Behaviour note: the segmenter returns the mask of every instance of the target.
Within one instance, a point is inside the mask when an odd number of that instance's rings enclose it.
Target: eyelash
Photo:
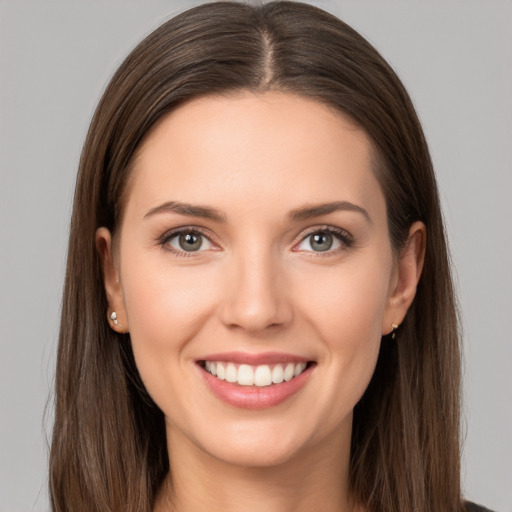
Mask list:
[[[328,257],[346,250],[352,246],[354,242],[352,235],[345,230],[331,226],[319,226],[307,231],[297,245],[301,244],[309,237],[318,233],[333,235],[343,246],[335,250],[317,251],[305,251],[316,254],[314,257]],[[196,255],[195,253],[204,251],[180,251],[168,245],[169,241],[183,234],[191,234],[203,236],[212,243],[208,235],[202,229],[195,227],[184,227],[166,233],[157,241],[163,248],[178,257],[192,257]]]
[[[314,227],[307,231],[301,239],[299,245],[309,237],[315,234],[326,234],[333,235],[341,243],[341,247],[333,250],[319,251],[306,251],[310,253],[314,253],[315,257],[327,257],[335,255],[347,250],[354,244],[354,240],[351,234],[344,230],[343,229],[325,225],[325,226]]]
[[[180,251],[167,244],[169,241],[183,234],[190,234],[199,235],[204,237],[209,240],[210,240],[209,236],[199,228],[195,227],[184,227],[166,233],[159,239],[159,243],[165,250],[170,252],[178,257],[192,257],[196,255],[196,252],[203,252],[201,251]]]

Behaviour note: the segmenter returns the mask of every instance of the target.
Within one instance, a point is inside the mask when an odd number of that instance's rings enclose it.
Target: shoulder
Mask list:
[[[492,512],[491,510],[471,502],[465,501],[464,504],[464,508],[465,512]]]

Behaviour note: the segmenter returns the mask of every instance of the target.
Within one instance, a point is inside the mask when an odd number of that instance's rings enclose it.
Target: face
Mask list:
[[[400,258],[395,258],[388,236],[385,199],[372,169],[370,142],[366,134],[347,119],[318,102],[283,93],[241,94],[225,97],[205,97],[186,104],[163,119],[146,138],[135,159],[115,255],[108,231],[100,228],[97,237],[111,310],[116,310],[120,324],[112,328],[130,332],[136,363],[148,392],[165,415],[169,442],[185,440],[202,453],[234,464],[263,466],[282,463],[325,443],[349,443],[353,408],[364,392],[374,371],[382,334],[401,321],[412,298],[404,299],[408,279]]]

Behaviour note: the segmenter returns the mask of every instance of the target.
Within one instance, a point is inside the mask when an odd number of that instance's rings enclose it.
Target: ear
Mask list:
[[[408,237],[406,244],[401,251],[396,262],[390,285],[390,294],[383,319],[382,330],[383,335],[389,334],[394,328],[402,323],[408,309],[412,303],[416,293],[417,285],[419,281],[423,267],[425,254],[426,242],[426,230],[425,226],[422,222],[418,221],[411,225]]]
[[[102,227],[96,230],[96,247],[101,263],[104,283],[108,304],[108,310],[106,311],[107,319],[111,328],[115,331],[120,333],[124,333],[128,332],[128,322],[122,289],[120,282],[116,261],[113,252],[111,232],[106,227]],[[114,319],[111,315],[115,312]]]

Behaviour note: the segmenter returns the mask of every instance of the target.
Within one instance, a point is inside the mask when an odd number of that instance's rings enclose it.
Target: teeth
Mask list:
[[[266,365],[253,366],[245,364],[237,365],[231,362],[227,363],[223,362],[210,361],[206,361],[204,367],[206,371],[220,379],[232,383],[237,383],[242,386],[251,386],[262,387],[289,381],[302,373],[305,369],[307,364],[305,362],[297,363],[285,363],[273,365],[273,367]]]
[[[238,378],[238,373],[236,368],[234,364],[233,363],[229,363],[226,368],[226,381],[232,383],[237,382]]]
[[[217,377],[221,380],[225,380],[226,378],[226,372],[225,367],[224,365],[220,363],[216,363],[216,365]]]
[[[292,363],[288,363],[284,371],[284,380],[286,381],[290,381],[294,376],[295,365]]]
[[[284,371],[282,365],[278,364],[273,368],[272,373],[272,382],[276,384],[283,382],[284,378]]]
[[[252,386],[254,383],[254,372],[252,367],[243,363],[238,370],[238,383],[242,385],[248,386]]]
[[[262,365],[256,367],[254,374],[254,381],[255,385],[260,387],[264,386],[268,386],[272,384],[272,374],[269,365]]]
[[[306,363],[297,363],[295,366],[294,371],[294,375],[295,377],[301,374],[304,370],[306,366]]]

